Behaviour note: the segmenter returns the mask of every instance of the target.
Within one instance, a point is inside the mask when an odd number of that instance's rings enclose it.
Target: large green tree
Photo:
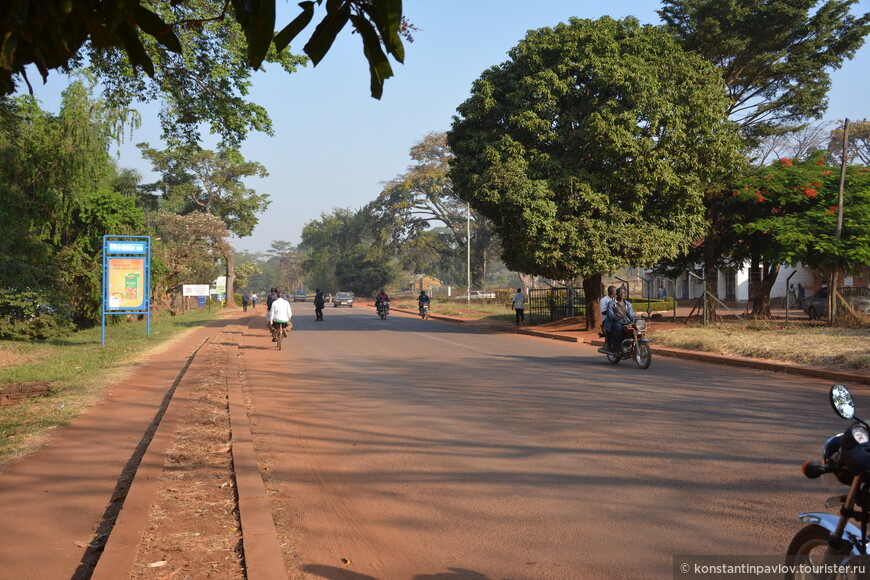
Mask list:
[[[250,236],[258,221],[257,214],[264,212],[270,202],[267,194],[259,194],[245,183],[244,179],[252,177],[265,177],[269,174],[260,163],[245,160],[237,150],[222,147],[217,151],[205,150],[195,146],[174,147],[162,151],[154,149],[143,143],[139,145],[144,157],[150,161],[157,172],[161,174],[161,180],[153,185],[153,189],[161,192],[165,209],[181,214],[200,212],[216,216],[223,221],[228,231],[240,237]],[[222,247],[226,264],[227,288],[232,289],[235,277],[233,248],[227,244]]]
[[[870,29],[870,14],[852,15],[849,10],[857,4],[856,0],[807,0],[785,1],[751,0],[663,0],[663,8],[659,12],[666,28],[686,50],[699,54],[715,65],[727,87],[729,102],[728,115],[740,128],[747,152],[756,150],[764,138],[798,130],[809,121],[820,117],[826,110],[831,71],[837,69],[861,47]],[[731,190],[731,183],[709,183],[704,201],[707,225],[705,234],[683,259],[662,263],[661,271],[673,274],[703,264],[709,292],[715,294],[714,282],[718,268],[733,267],[741,252],[728,237],[730,226],[722,221],[717,207]],[[753,295],[773,285],[753,278],[750,285]],[[776,265],[767,263],[767,272],[775,277]],[[715,302],[708,301],[707,308],[715,313]]]
[[[387,183],[379,197],[371,204],[372,210],[392,222],[393,240],[402,253],[413,259],[405,260],[410,265],[429,265],[441,256],[434,256],[428,260],[421,259],[418,250],[441,251],[448,250],[440,236],[430,232],[433,223],[442,225],[451,233],[453,254],[461,253],[461,260],[466,261],[466,249],[471,245],[471,262],[472,282],[475,287],[482,287],[486,277],[486,265],[494,242],[491,224],[478,211],[469,215],[466,202],[457,196],[448,173],[450,160],[453,156],[446,142],[446,132],[428,134],[410,149],[410,156],[413,162],[406,173],[400,175]],[[431,273],[416,269],[416,273]]]
[[[37,290],[45,295],[47,302],[71,305],[75,322],[82,328],[99,322],[102,235],[142,234],[142,213],[132,200],[116,190],[121,174],[108,155],[108,147],[131,112],[117,110],[91,95],[91,87],[86,80],[76,80],[64,91],[60,111],[57,115],[43,111],[35,100],[25,97],[2,101],[5,121],[0,128],[0,188],[4,200],[0,208],[0,277],[3,288]]]
[[[569,23],[530,32],[509,54],[509,61],[485,71],[472,87],[472,96],[460,106],[447,140],[455,155],[450,173],[459,196],[492,221],[503,245],[502,259],[510,269],[557,279],[583,278],[588,303],[587,322],[596,327],[601,275],[622,267],[651,265],[684,252],[703,233],[703,197],[705,184],[721,180],[728,171],[739,165],[739,139],[725,117],[728,104],[720,76],[708,62],[683,50],[660,28],[640,25],[635,19],[616,20],[606,17],[596,21],[572,19]]]
[[[764,257],[765,262],[776,265],[780,263],[803,264],[828,275],[831,280],[836,271],[860,265],[870,265],[870,170],[865,166],[849,166],[845,175],[843,225],[841,235],[837,238],[838,201],[840,170],[826,165],[822,151],[802,160],[783,158],[766,167],[760,168],[740,182],[721,207],[724,214],[733,216],[732,229],[745,251]],[[765,315],[766,299],[770,290],[758,294],[754,309]]]
[[[738,124],[748,139],[795,129],[811,119],[820,118],[826,109],[831,71],[840,68],[844,60],[852,58],[870,31],[870,13],[858,16],[849,13],[858,0],[729,0],[663,0],[663,8],[658,12],[666,27],[687,50],[701,55],[717,67],[728,89],[730,118]]]

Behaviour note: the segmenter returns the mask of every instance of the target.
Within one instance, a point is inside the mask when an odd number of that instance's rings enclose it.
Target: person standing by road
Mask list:
[[[513,295],[513,306],[516,316],[516,325],[520,326],[521,324],[525,325],[524,308],[526,297],[521,288],[517,288],[517,292]]]
[[[284,336],[287,336],[287,332],[292,316],[292,310],[289,301],[278,293],[278,297],[272,302],[267,316],[267,320],[273,336],[272,339],[273,343],[277,341],[277,336],[276,332],[283,332]]]
[[[243,312],[247,311],[250,298],[249,294],[245,291],[242,296],[242,300]]]
[[[805,296],[805,290],[801,283],[797,283],[797,308],[802,309],[803,307]]]
[[[256,309],[257,295],[258,294],[254,293],[251,296],[251,301],[252,309],[254,310]]]
[[[314,300],[314,304],[316,317],[316,321],[323,321],[323,309],[325,304],[325,300],[322,292],[320,288],[317,288]]]

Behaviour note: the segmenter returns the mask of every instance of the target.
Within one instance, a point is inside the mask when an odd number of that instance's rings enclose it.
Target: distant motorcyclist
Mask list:
[[[607,320],[610,326],[606,348],[612,352],[616,352],[621,348],[624,326],[628,325],[634,322],[635,316],[633,308],[630,302],[625,299],[625,289],[621,287],[616,290],[615,298],[607,305]]]
[[[420,313],[422,313],[424,306],[427,306],[431,304],[431,300],[429,296],[425,293],[422,289],[418,297],[418,304]]]
[[[375,299],[375,304],[377,312],[380,313],[382,306],[389,303],[389,298],[387,294],[383,288]]]

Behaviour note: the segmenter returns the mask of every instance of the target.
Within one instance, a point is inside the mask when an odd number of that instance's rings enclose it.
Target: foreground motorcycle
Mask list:
[[[379,302],[377,305],[377,313],[382,320],[387,318],[389,311],[389,302]]]
[[[849,493],[828,498],[825,507],[832,508],[839,507],[839,515],[824,512],[800,513],[798,518],[808,524],[795,535],[788,548],[787,564],[812,564],[817,566],[840,561],[842,556],[862,556],[867,554],[867,526],[870,517],[870,425],[855,416],[855,406],[850,392],[842,385],[834,385],[830,391],[830,402],[836,413],[843,418],[854,422],[844,432],[828,439],[823,447],[823,463],[808,461],[802,465],[802,472],[807,478],[815,479],[824,474],[833,474],[840,483],[849,487]],[[828,578],[841,577],[822,573],[815,575],[808,573],[804,575],[787,575],[787,578]]]
[[[648,368],[651,363],[651,352],[648,340],[645,335],[648,325],[648,321],[643,318],[637,318],[630,324],[623,325],[623,340],[615,352],[600,347],[597,351],[607,355],[608,361],[612,364],[617,364],[623,359],[633,358],[639,368],[644,369]]]
[[[420,307],[420,315],[423,320],[425,320],[429,318],[429,314],[430,306],[429,304],[425,304]]]

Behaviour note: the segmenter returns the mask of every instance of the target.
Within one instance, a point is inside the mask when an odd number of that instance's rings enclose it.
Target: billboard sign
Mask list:
[[[145,276],[145,258],[108,258],[108,300],[107,309],[112,310],[137,310],[143,307],[144,300]]]
[[[199,296],[208,297],[210,288],[208,284],[184,284],[183,287],[183,296]]]

